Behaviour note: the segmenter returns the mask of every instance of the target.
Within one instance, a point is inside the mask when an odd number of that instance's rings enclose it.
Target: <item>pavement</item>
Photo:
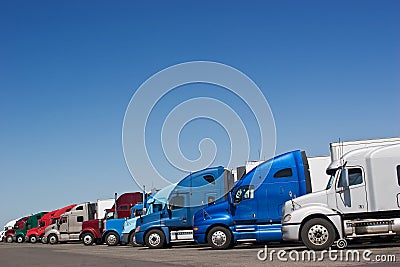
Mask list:
[[[391,266],[400,265],[400,241],[388,243],[380,242],[368,242],[351,244],[346,250],[334,250],[323,252],[318,252],[314,254],[301,245],[290,245],[274,243],[268,244],[243,244],[228,250],[214,250],[208,247],[191,244],[185,244],[175,245],[170,248],[156,250],[143,247],[118,246],[112,247],[101,245],[85,246],[79,243],[72,243],[51,245],[23,243],[0,243],[0,266],[14,267],[57,266],[68,267],[111,266],[115,265],[119,267],[130,266],[144,266],[148,267],[159,266],[290,266],[329,266]]]

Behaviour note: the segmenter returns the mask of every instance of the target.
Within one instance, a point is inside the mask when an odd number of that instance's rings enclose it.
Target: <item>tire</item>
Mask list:
[[[29,238],[29,242],[32,243],[36,243],[38,240],[36,236],[37,235],[31,235]]]
[[[209,231],[207,235],[207,240],[209,245],[214,249],[227,249],[232,247],[233,245],[232,239],[232,235],[230,231],[224,227],[218,226],[216,226]]]
[[[118,239],[120,239],[118,234],[114,232],[109,232],[105,237],[105,243],[109,246],[114,246],[118,245],[118,244],[120,240]]]
[[[24,237],[22,235],[18,235],[16,238],[16,242],[19,243],[23,243],[24,241]]]
[[[13,242],[13,238],[10,234],[9,236],[7,236],[5,240],[6,240],[6,243],[12,243]]]
[[[48,243],[47,239],[48,238],[43,235],[41,238],[41,243],[43,244],[47,244]]]
[[[146,246],[152,249],[159,249],[164,247],[165,245],[165,237],[164,233],[160,230],[156,229],[152,230],[151,230],[146,234],[145,238],[145,242]]]
[[[93,245],[94,241],[94,237],[91,233],[87,232],[82,235],[82,243],[87,246],[89,246]]]
[[[325,219],[319,218],[315,218],[310,220],[305,223],[301,230],[301,240],[309,249],[314,250],[322,250],[327,249],[332,246],[336,238],[335,228],[330,222]]]
[[[135,232],[132,232],[129,237],[129,245],[134,246],[138,246],[140,245],[136,243],[135,236]]]
[[[58,242],[58,238],[56,234],[50,234],[47,238],[48,243],[52,245],[57,244]]]

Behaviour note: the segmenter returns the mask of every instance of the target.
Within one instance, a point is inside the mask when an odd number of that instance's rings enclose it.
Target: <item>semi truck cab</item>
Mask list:
[[[97,203],[87,203],[89,202],[77,205],[72,209],[68,212],[64,213],[56,223],[49,226],[45,229],[45,235],[44,237],[49,244],[55,244],[59,242],[72,241],[79,241],[80,233],[82,229],[82,224],[84,221],[94,219],[96,212]]]
[[[242,242],[255,242],[278,241],[282,240],[281,225],[282,208],[285,201],[289,199],[289,193],[299,196],[312,192],[311,180],[307,158],[304,151],[297,150],[280,155],[261,164],[254,168],[235,184],[235,187],[229,192],[227,201],[201,209],[195,213],[193,222],[194,239],[197,243],[204,244],[208,244],[215,249],[224,249],[235,246],[234,244]],[[321,177],[314,177],[317,179]]]
[[[233,187],[233,175],[221,166],[220,167],[208,168],[191,174],[181,180],[173,189],[168,197],[168,201],[162,210],[143,216],[136,221],[135,239],[138,244],[144,244],[150,248],[161,248],[176,242],[193,241],[192,219],[195,212],[205,206],[213,204],[224,200],[228,191]]]
[[[309,249],[320,250],[329,248],[337,241],[336,245],[340,248],[346,247],[348,240],[366,237],[371,238],[385,236],[395,236],[400,234],[400,144],[369,147],[350,151],[339,160],[332,162],[327,171],[331,176],[326,190],[293,199],[285,203],[282,225],[283,240],[296,241],[301,240]]]

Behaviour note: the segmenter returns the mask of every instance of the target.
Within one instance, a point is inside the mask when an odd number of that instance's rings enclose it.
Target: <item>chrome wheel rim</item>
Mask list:
[[[328,241],[329,237],[329,233],[326,227],[322,225],[318,224],[316,224],[311,227],[308,232],[308,238],[311,243],[319,246],[324,244]]]
[[[88,245],[92,243],[92,237],[89,235],[85,235],[83,239],[84,243]]]
[[[110,235],[108,235],[107,239],[107,243],[111,245],[114,245],[116,242],[116,236],[112,234]]]
[[[226,242],[227,238],[226,234],[222,231],[219,230],[219,231],[214,232],[212,235],[212,243],[217,246],[223,246]]]
[[[160,235],[156,233],[152,233],[149,237],[148,240],[149,238],[149,244],[152,246],[158,246],[160,244],[161,240],[161,239]]]

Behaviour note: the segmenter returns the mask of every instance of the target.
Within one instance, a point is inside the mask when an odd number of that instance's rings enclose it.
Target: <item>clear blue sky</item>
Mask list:
[[[0,176],[1,180],[0,223],[37,211],[54,209],[73,203],[111,197],[115,191],[119,193],[137,190],[124,162],[121,142],[122,124],[125,110],[135,90],[154,73],[174,64],[195,60],[210,60],[230,65],[244,72],[257,83],[268,100],[274,115],[277,129],[277,153],[299,148],[306,150],[309,155],[328,155],[329,142],[339,139],[350,140],[400,136],[399,111],[400,87],[400,1],[262,1],[235,3],[231,1],[121,1],[117,3],[108,1],[0,1]],[[183,148],[186,140],[190,145],[182,150],[190,156],[191,139],[182,137]],[[215,127],[216,135],[222,130]]]

